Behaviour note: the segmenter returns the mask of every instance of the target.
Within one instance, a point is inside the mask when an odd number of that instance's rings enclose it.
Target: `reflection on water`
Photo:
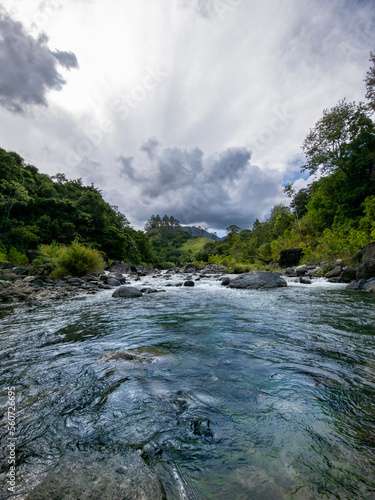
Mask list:
[[[133,300],[113,299],[108,291],[96,296],[45,305],[32,310],[21,309],[1,319],[0,353],[3,409],[6,403],[6,386],[15,385],[17,393],[17,465],[20,499],[39,482],[49,468],[71,452],[94,453],[104,450],[114,455],[130,449],[139,450],[143,459],[161,480],[168,498],[255,499],[372,498],[375,494],[375,341],[374,300],[372,296],[347,292],[342,287],[292,286],[283,289],[252,291],[230,290],[203,279],[192,289],[168,288],[166,293],[149,295]],[[6,471],[6,414],[0,420],[2,480]],[[121,350],[123,355],[111,355]]]

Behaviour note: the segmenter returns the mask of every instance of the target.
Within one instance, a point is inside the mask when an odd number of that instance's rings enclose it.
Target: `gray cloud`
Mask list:
[[[49,89],[60,90],[66,82],[57,69],[58,64],[68,69],[78,67],[77,58],[73,53],[59,51],[51,52],[47,46],[48,38],[44,33],[35,39],[27,33],[21,23],[13,20],[8,15],[0,13],[0,104],[11,112],[22,113],[26,105],[36,105],[47,106],[46,94]]]
[[[68,69],[69,70],[73,68],[78,68],[78,63],[76,55],[74,54],[75,53],[56,50],[57,51],[51,52],[56,59],[57,59],[60,65]]]
[[[233,223],[246,227],[250,226],[256,217],[263,217],[270,204],[270,200],[280,195],[281,187],[281,178],[271,173],[266,173],[257,167],[250,164],[251,152],[245,148],[233,147],[206,157],[201,149],[197,147],[190,148],[179,146],[161,148],[159,142],[152,138],[152,144],[158,144],[158,149],[149,154],[149,148],[142,145],[141,150],[147,154],[147,162],[139,165],[134,165],[134,158],[121,157],[117,159],[121,165],[120,175],[127,178],[138,200],[137,209],[133,212],[132,205],[124,208],[132,220],[139,222],[157,213],[167,213],[176,217],[184,224],[202,223],[207,226],[222,229]],[[149,140],[145,144],[151,144]],[[122,205],[121,201],[117,204]]]
[[[133,168],[134,157],[130,156],[131,157],[126,157],[121,155],[115,160],[120,163],[122,167],[121,166],[120,173],[120,177],[128,177],[129,179],[136,180],[134,166]]]

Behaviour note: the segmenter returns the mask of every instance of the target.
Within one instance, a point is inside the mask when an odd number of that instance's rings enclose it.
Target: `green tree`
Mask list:
[[[303,144],[302,148],[307,160],[305,165],[300,169],[303,171],[309,171],[312,175],[319,171],[325,174],[331,174],[339,170],[345,173],[350,178],[359,174],[353,159],[353,148],[355,148],[355,141],[359,139],[362,145],[365,138],[371,142],[375,133],[374,125],[367,113],[365,106],[361,102],[358,106],[355,102],[350,103],[343,99],[334,108],[323,110],[323,116],[310,131]]]

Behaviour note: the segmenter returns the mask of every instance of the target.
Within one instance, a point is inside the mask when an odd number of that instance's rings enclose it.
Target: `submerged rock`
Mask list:
[[[144,462],[138,453],[129,451],[125,454],[110,455],[106,453],[92,452],[79,452],[68,454],[26,498],[28,500],[90,500],[94,499],[107,500],[139,499],[146,500],[161,500],[165,498],[160,481]]]
[[[253,271],[255,272],[246,273],[232,280],[229,285],[229,288],[251,289],[283,287],[287,286],[287,282],[281,277],[278,274],[265,271]]]
[[[134,287],[126,286],[122,286],[113,292],[112,297],[130,298],[141,297],[142,295],[141,291],[138,289]]]
[[[111,351],[111,352],[104,354],[100,359],[103,361],[119,360],[120,359],[124,360],[139,361],[144,361],[145,359],[144,357],[138,354],[127,351]]]

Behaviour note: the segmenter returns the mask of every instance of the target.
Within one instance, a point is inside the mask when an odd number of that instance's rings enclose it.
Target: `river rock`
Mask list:
[[[114,278],[110,278],[107,280],[107,284],[113,287],[117,287],[121,285],[121,283],[118,279]]]
[[[146,359],[144,357],[138,354],[127,351],[111,351],[111,352],[104,354],[100,359],[103,361],[118,360],[120,359],[125,360],[136,361],[138,362],[143,361]]]
[[[312,284],[312,281],[309,279],[305,277],[300,277],[299,279],[299,283],[304,284]]]
[[[131,272],[131,267],[132,267],[130,263],[126,263],[122,261],[114,261],[111,265],[109,269],[110,272],[113,273],[120,273],[122,274]]]
[[[131,298],[139,297],[143,296],[140,290],[134,287],[126,286],[120,286],[112,295],[112,297]]]
[[[375,293],[375,278],[371,278],[371,279],[365,281],[362,288],[365,292],[370,292]]]
[[[188,280],[184,282],[184,286],[187,287],[194,287],[195,285],[193,281],[189,280]]]
[[[357,255],[356,258],[359,262],[364,263],[368,262],[375,258],[375,242],[372,242],[361,250]]]
[[[8,262],[0,262],[0,269],[11,269],[15,266],[14,265]]]
[[[107,500],[121,500],[125,499],[134,500],[160,500],[164,498],[162,486],[156,476],[148,467],[137,452],[129,451],[125,454],[111,454],[96,452],[79,452],[68,454],[26,498],[28,500],[90,500],[94,499]]]
[[[32,283],[32,286],[36,288],[40,288],[44,286],[44,281],[40,279],[34,279]]]
[[[346,288],[350,290],[355,290],[375,293],[375,278],[371,278],[368,280],[362,279],[349,283]]]
[[[375,276],[375,258],[372,259],[362,264],[357,268],[356,277],[357,280],[362,279],[369,280],[367,279],[374,278]]]
[[[287,286],[287,282],[281,277],[278,274],[265,271],[256,271],[252,272],[243,274],[232,280],[229,285],[229,288],[251,289],[283,287]]]
[[[221,285],[224,286],[226,286],[230,284],[231,280],[229,277],[224,277],[221,281]]]
[[[80,278],[74,277],[70,277],[72,278],[68,278],[66,281],[67,284],[75,286],[79,286],[82,285],[82,280]]]
[[[328,272],[324,275],[326,279],[332,278],[336,278],[340,277],[342,272],[342,268],[340,264],[333,269]]]
[[[354,280],[356,279],[356,269],[348,266],[342,270],[341,277],[341,281],[344,283],[349,283]]]
[[[305,265],[297,266],[299,267],[295,268],[295,272],[297,277],[302,276],[304,276],[308,271],[308,267],[305,263]]]

